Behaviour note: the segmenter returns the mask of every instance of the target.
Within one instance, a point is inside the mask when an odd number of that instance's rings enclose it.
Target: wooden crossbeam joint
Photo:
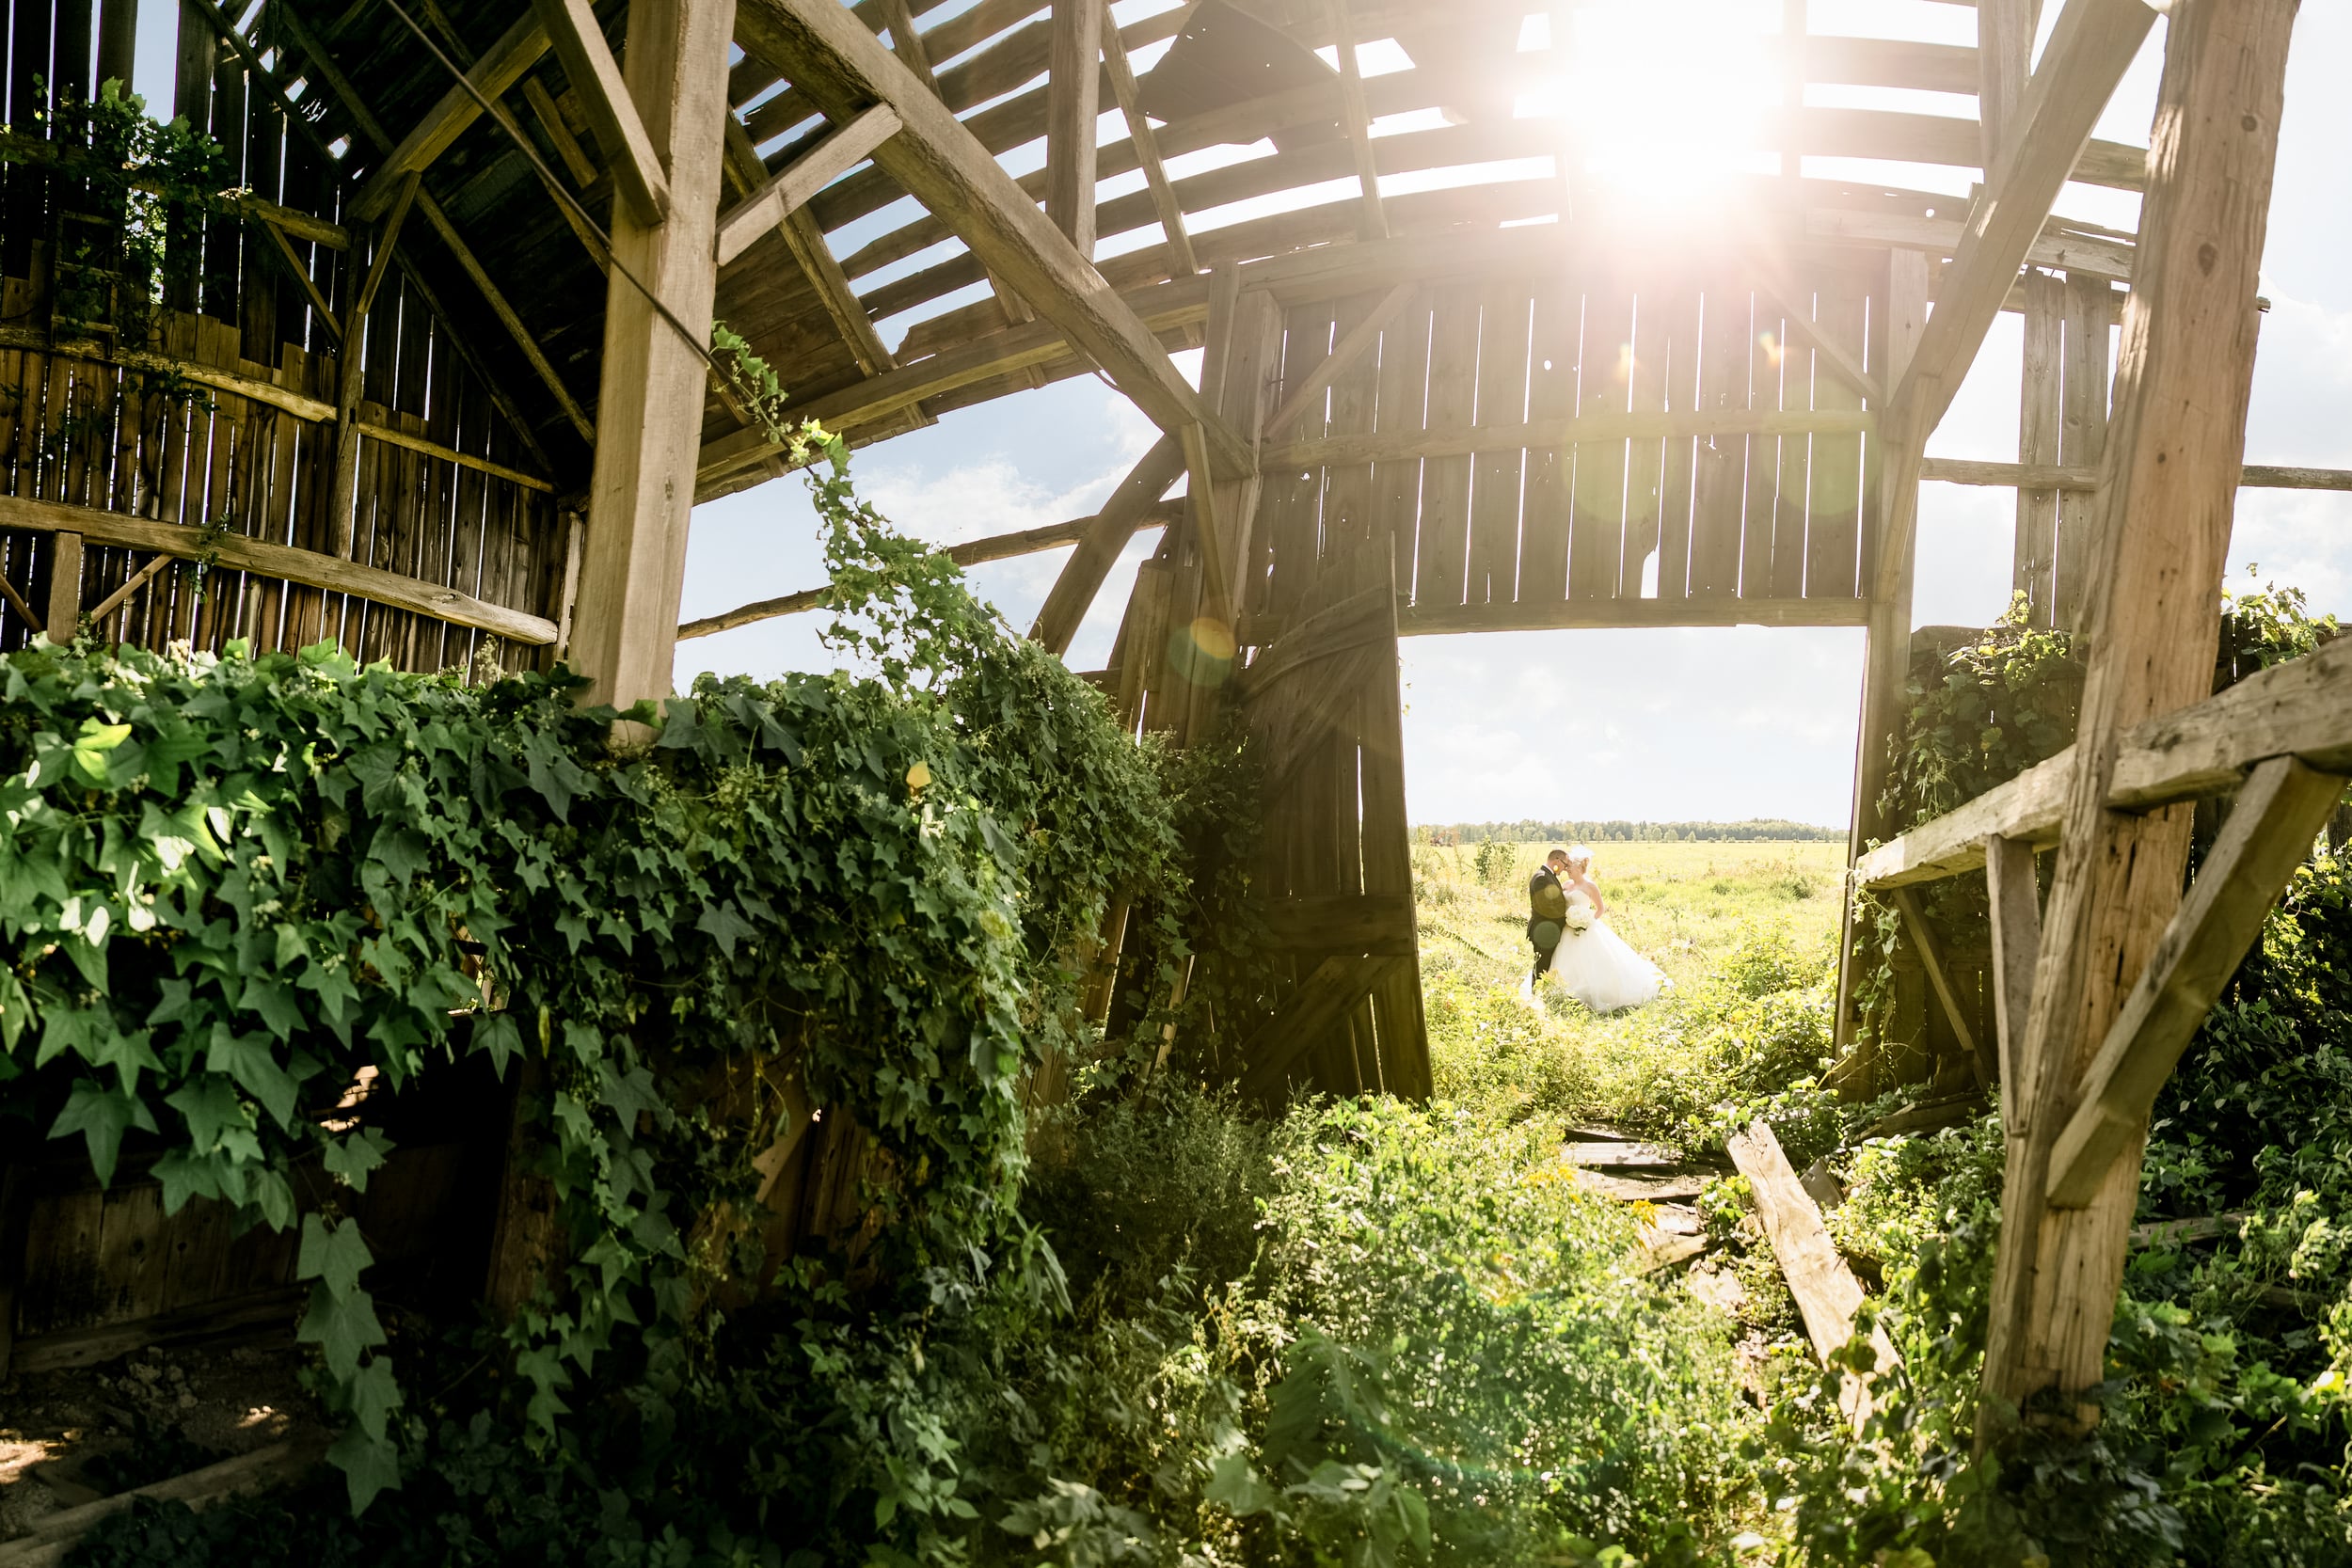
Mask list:
[[[349,211],[355,218],[373,221],[389,208],[404,176],[427,168],[481,116],[480,103],[462,86],[453,86],[384,158],[354,198]],[[550,40],[543,20],[536,13],[525,13],[467,72],[467,81],[481,97],[494,103],[516,85],[548,51]]]
[[[2085,1074],[2075,1106],[2052,1152],[2046,1188],[2053,1208],[2081,1208],[2095,1196],[2114,1161],[2144,1134],[2157,1093],[2261,929],[2267,913],[2344,793],[2346,778],[2313,768],[2290,756],[2272,758],[2254,768],[2184,901],[2174,914]]]
[[[615,189],[642,223],[651,227],[666,220],[670,204],[669,182],[615,58],[587,0],[533,0],[534,7],[613,175]]]

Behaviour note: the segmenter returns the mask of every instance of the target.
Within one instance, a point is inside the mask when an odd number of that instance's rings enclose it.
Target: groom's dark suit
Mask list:
[[[1556,873],[1548,865],[1539,868],[1529,883],[1531,913],[1526,931],[1535,954],[1532,977],[1538,980],[1548,972],[1557,948],[1557,935],[1567,914],[1567,901],[1565,890]],[[1537,942],[1538,927],[1549,923],[1555,929],[1555,945],[1548,949]]]

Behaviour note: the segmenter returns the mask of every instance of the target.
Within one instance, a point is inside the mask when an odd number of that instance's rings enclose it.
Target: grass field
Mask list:
[[[1825,974],[1837,923],[1843,846],[1820,842],[1600,844],[1595,847],[1594,873],[1617,934],[1663,968],[1676,986],[1658,1004],[1609,1018],[1597,1018],[1553,991],[1533,1011],[1518,996],[1533,956],[1524,935],[1527,881],[1550,846],[1541,844],[1415,847],[1415,889],[1433,1061],[1439,1095],[1522,1113],[1652,1128],[1665,1109],[1689,1102],[1673,1083],[1701,1066],[1692,1034],[1722,1017],[1724,978],[1764,967],[1772,972],[1768,986],[1744,978],[1740,987],[1752,994],[1774,985],[1817,983]]]

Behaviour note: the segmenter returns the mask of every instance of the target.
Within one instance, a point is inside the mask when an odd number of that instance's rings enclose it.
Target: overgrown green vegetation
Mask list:
[[[1543,841],[1556,846],[1576,842],[1637,843],[1778,843],[1845,842],[1847,829],[1776,819],[1748,819],[1733,822],[1692,821],[1569,820],[1547,822],[1526,819],[1516,822],[1425,825],[1415,829],[1416,842],[1437,846],[1487,843],[1509,845]]]
[[[398,1082],[470,1053],[531,1078],[567,1226],[568,1264],[514,1325],[385,1326],[371,1309],[364,1243],[334,1212],[303,1219],[318,1390],[347,1429],[333,1490],[118,1516],[76,1550],[77,1564],[2112,1564],[2352,1562],[2345,1398],[2352,1338],[2352,866],[2327,856],[2305,869],[2168,1095],[2151,1148],[2143,1218],[2227,1218],[2135,1250],[2096,1436],[1980,1465],[1970,1453],[2002,1148],[1990,1116],[1932,1135],[1864,1136],[1908,1091],[1862,1104],[1826,1088],[1840,847],[1831,842],[1627,844],[1597,858],[1616,928],[1677,981],[1657,1005],[1610,1019],[1521,994],[1525,878],[1554,836],[1415,848],[1436,1103],[1308,1103],[1270,1117],[1217,1085],[1214,1032],[1252,985],[1250,758],[1232,736],[1175,759],[1120,737],[1093,692],[972,604],[950,567],[887,531],[828,465],[816,477],[840,601],[835,645],[868,674],[706,684],[619,748],[559,679],[467,686],[355,668],[332,656],[183,661],[40,646],[6,660],[0,905],[15,961],[0,987],[0,1114],[22,1132],[81,1137],[102,1166],[125,1139],[161,1140],[172,1199],[217,1196],[255,1223],[291,1224],[290,1166],[310,1157],[356,1190],[387,1150],[322,1114],[363,1066]],[[1810,1352],[1740,1180],[1718,1174],[1694,1204],[1711,1251],[1687,1274],[1653,1267],[1655,1209],[1596,1195],[1561,1156],[1564,1132],[1598,1122],[1709,1157],[1755,1117],[1849,1193],[1831,1221],[1900,1354],[1857,1433]],[[810,1096],[880,1141],[865,1227],[755,1280],[756,1249],[723,1223],[784,1111],[756,1069],[786,1054],[804,1062]],[[1987,739],[2066,651],[2004,631],[1965,651],[1928,716],[1947,737],[1899,774],[1922,810],[2056,738]],[[1084,941],[1120,893],[1147,937],[1105,1035],[1080,1019]],[[1178,964],[1199,948],[1229,977],[1187,997],[1178,1059],[1157,1059]],[[1027,1103],[1020,1085],[1058,1061],[1069,1099]],[[2319,636],[2272,598],[2280,649]]]

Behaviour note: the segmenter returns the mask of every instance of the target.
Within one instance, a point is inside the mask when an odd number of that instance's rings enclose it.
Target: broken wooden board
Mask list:
[[[103,1519],[130,1509],[138,1498],[181,1502],[199,1509],[233,1497],[263,1490],[299,1477],[322,1458],[321,1445],[305,1442],[283,1442],[258,1449],[189,1473],[42,1516],[27,1534],[0,1544],[0,1568],[52,1568],[62,1561],[84,1534]]]
[[[1679,1151],[1661,1145],[1636,1142],[1588,1143],[1572,1141],[1564,1147],[1564,1157],[1571,1164],[1582,1167],[1646,1167],[1673,1169],[1687,1163]]]
[[[1657,1203],[1696,1197],[1704,1191],[1710,1179],[1704,1175],[1682,1175],[1660,1177],[1614,1176],[1579,1169],[1576,1177],[1578,1187],[1596,1196],[1629,1201],[1643,1201]]]
[[[1825,1362],[1850,1340],[1865,1292],[1830,1237],[1812,1196],[1806,1191],[1769,1127],[1758,1119],[1728,1142],[1734,1164],[1750,1183],[1760,1220],[1819,1356]],[[1840,1403],[1858,1421],[1867,1411],[1867,1391],[1851,1380]],[[1873,1328],[1872,1342],[1881,1368],[1892,1368],[1899,1360],[1883,1328]]]

